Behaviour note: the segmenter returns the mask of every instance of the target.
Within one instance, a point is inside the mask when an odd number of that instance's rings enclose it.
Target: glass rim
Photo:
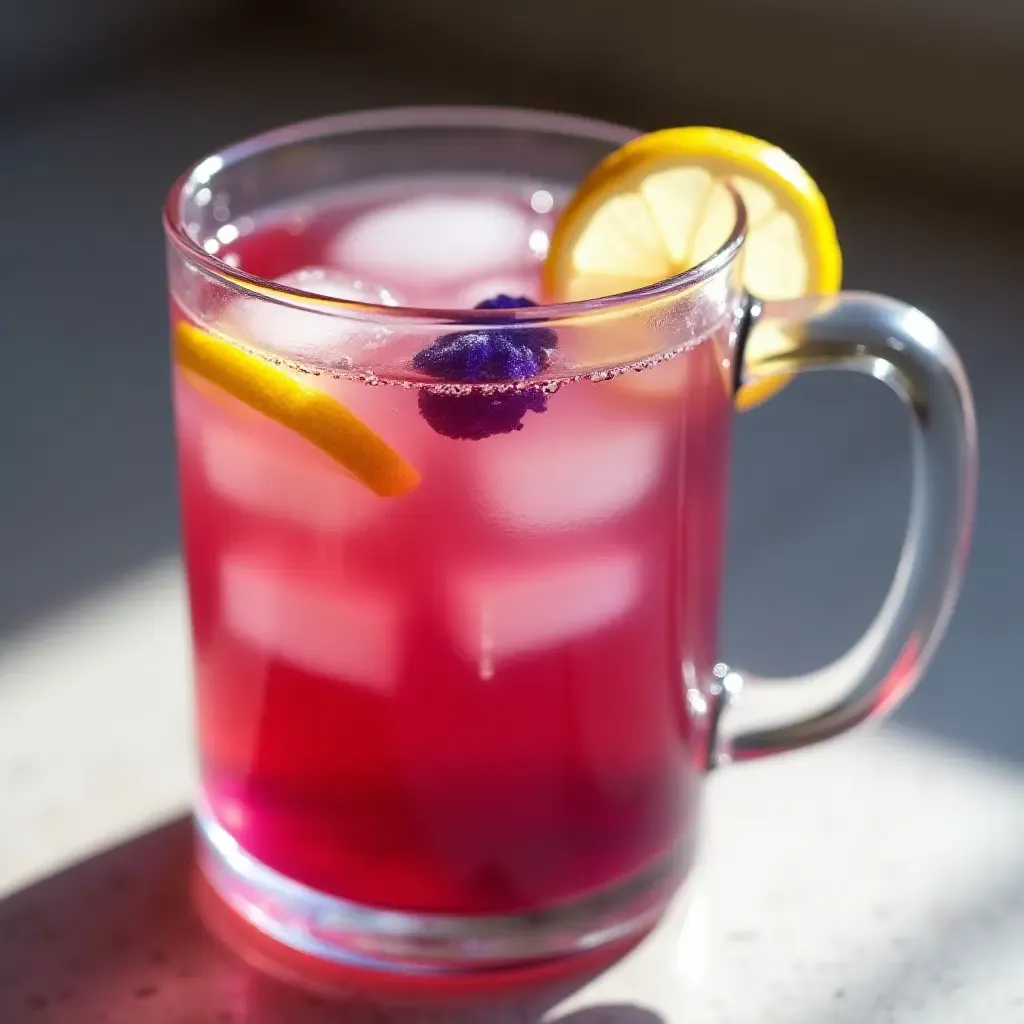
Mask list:
[[[173,183],[164,202],[162,218],[165,235],[182,256],[212,276],[249,296],[301,309],[338,313],[378,322],[409,322],[443,324],[555,321],[579,318],[658,298],[701,285],[731,263],[746,239],[747,213],[742,197],[730,183],[725,183],[736,207],[734,223],[725,241],[708,257],[681,273],[646,286],[606,296],[512,309],[490,310],[438,307],[392,306],[331,297],[282,283],[232,267],[202,247],[187,231],[181,215],[181,203],[197,188],[208,184],[220,170],[235,163],[290,144],[365,131],[442,128],[529,130],[587,138],[621,146],[639,134],[636,129],[577,115],[502,106],[453,105],[449,106],[399,106],[344,113],[299,121],[247,137],[193,162]]]

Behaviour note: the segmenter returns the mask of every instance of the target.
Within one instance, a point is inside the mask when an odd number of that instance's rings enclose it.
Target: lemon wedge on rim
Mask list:
[[[291,376],[280,368],[224,339],[219,338],[185,321],[177,323],[174,334],[174,354],[179,367],[213,384],[248,406],[298,434],[327,454],[380,497],[395,497],[412,490],[420,481],[419,473],[361,420],[332,396]]]
[[[729,184],[740,194],[747,211],[747,237],[742,258],[743,285],[759,299],[778,300],[838,291],[843,264],[835,228],[825,199],[806,171],[780,148],[750,136],[720,128],[688,127],[667,129],[640,136],[605,158],[584,180],[558,218],[544,266],[546,296],[555,300],[582,300],[636,289],[679,274],[713,255],[728,239],[737,216]],[[757,326],[747,343],[746,363],[753,367],[764,357],[790,347],[786,337],[769,323]],[[741,387],[735,404],[743,410],[758,404],[780,389],[788,378],[776,374]]]

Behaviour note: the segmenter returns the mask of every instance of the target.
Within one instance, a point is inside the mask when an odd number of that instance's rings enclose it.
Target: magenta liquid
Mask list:
[[[186,550],[195,646],[202,790],[207,811],[255,860],[318,891],[374,907],[465,915],[515,914],[587,895],[662,863],[675,878],[687,869],[704,738],[686,700],[686,680],[706,681],[715,659],[730,397],[721,365],[726,325],[681,355],[611,381],[572,381],[546,397],[546,411],[526,413],[520,430],[472,441],[442,436],[420,414],[417,391],[327,375],[316,378],[422,474],[420,487],[398,498],[379,498],[309,443],[227,396],[178,372],[175,385]],[[500,291],[540,298],[540,262],[555,213],[526,189],[432,185],[269,215],[225,242],[218,255],[242,269],[343,297],[467,307]],[[255,347],[294,326],[295,312],[240,299],[220,312],[231,333]],[[419,265],[420,242],[462,203],[469,203],[466,232],[446,241],[445,261]],[[314,362],[349,343],[328,320],[293,341]],[[390,349],[382,342],[379,375],[387,378],[390,358]]]

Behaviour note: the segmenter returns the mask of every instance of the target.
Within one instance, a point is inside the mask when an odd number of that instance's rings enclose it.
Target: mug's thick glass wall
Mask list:
[[[716,646],[735,344],[745,303],[736,271],[743,221],[714,260],[686,276],[634,296],[559,307],[465,313],[368,306],[277,286],[215,256],[274,207],[302,205],[326,189],[436,174],[528,182],[562,194],[629,133],[588,122],[539,115],[444,113],[345,119],[289,130],[199,163],[181,182],[168,207],[170,283],[176,354],[175,403],[193,632],[202,788],[198,814],[205,869],[224,899],[288,944],[330,957],[360,956],[395,966],[462,967],[566,953],[647,927],[685,876],[692,857],[699,778],[705,766]],[[203,380],[196,347],[227,339],[350,411],[410,469],[415,486],[375,494],[322,449]],[[442,336],[463,332],[545,341],[555,352],[543,373],[529,382],[469,389],[430,383],[412,361]],[[343,328],[345,344],[310,354],[308,339],[324,336],[324,323]],[[498,432],[478,429],[483,414],[500,419]]]

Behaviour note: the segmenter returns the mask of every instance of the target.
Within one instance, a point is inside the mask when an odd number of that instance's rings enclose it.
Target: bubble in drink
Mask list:
[[[529,241],[531,225],[526,213],[499,199],[464,196],[420,196],[362,214],[341,232],[331,247],[331,258],[346,269],[382,280],[401,281],[411,287],[455,283],[475,276],[507,269],[530,258]]]
[[[256,548],[232,551],[225,556],[220,569],[223,616],[227,630],[265,654],[299,669],[334,679],[339,683],[387,693],[394,687],[401,652],[400,607],[397,599],[357,585],[338,574],[337,566],[314,562],[304,565],[292,563],[281,552]]]
[[[379,345],[388,338],[388,330],[370,320],[345,315],[343,310],[317,311],[252,299],[241,299],[229,308],[225,323],[229,332],[239,334],[254,346],[282,354],[300,361],[327,367],[348,365],[353,348]],[[332,268],[310,266],[276,278],[277,283],[326,297],[378,305],[396,306],[400,299],[388,288]]]

